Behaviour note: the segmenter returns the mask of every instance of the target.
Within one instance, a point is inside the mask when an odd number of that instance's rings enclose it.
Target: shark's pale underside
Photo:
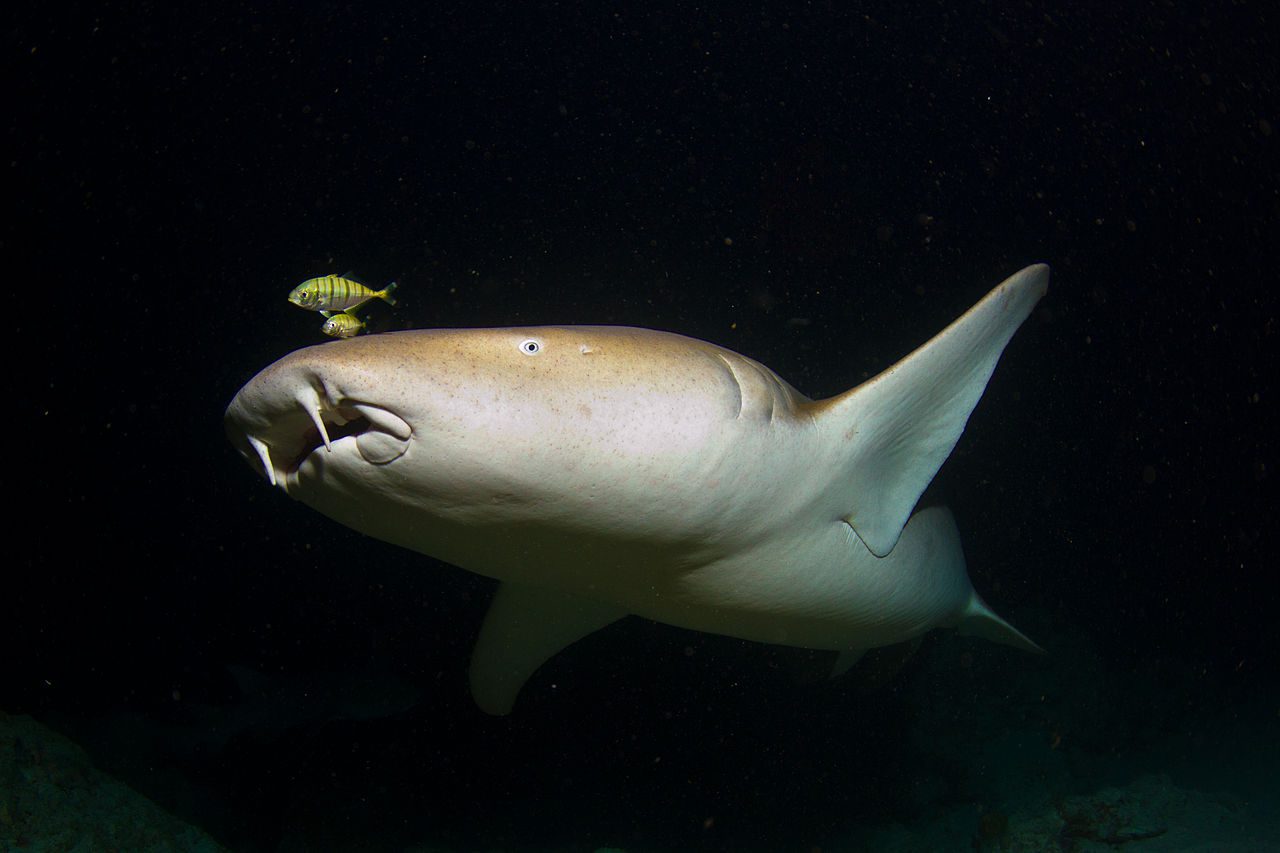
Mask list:
[[[546,660],[571,643],[627,614],[744,639],[841,652],[837,669],[851,664],[863,650],[910,639],[944,625],[1032,651],[1038,647],[991,611],[970,585],[955,523],[945,507],[912,510],[955,444],[1010,338],[1046,290],[1049,268],[1036,264],[1013,275],[926,344],[874,378],[834,398],[810,401],[763,365],[719,346],[678,335],[636,328],[583,326],[405,331],[302,348],[265,368],[240,390],[225,413],[229,437],[252,466],[291,496],[351,528],[502,581],[480,633],[471,664],[472,691],[481,709],[508,713],[524,681]]]

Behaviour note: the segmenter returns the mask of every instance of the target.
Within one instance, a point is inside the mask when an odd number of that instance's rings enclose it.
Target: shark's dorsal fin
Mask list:
[[[505,581],[500,585],[488,611],[473,653],[470,668],[471,690],[479,707],[490,714],[503,715],[510,712],[520,688],[545,661],[574,642],[626,615],[627,611],[618,606],[560,591]]]
[[[891,552],[917,500],[953,448],[982,393],[1007,342],[1047,289],[1050,268],[1042,264],[1028,267],[1010,277],[939,334],[883,373],[842,395],[810,404],[816,420],[837,448],[832,493],[835,509],[876,556]]]

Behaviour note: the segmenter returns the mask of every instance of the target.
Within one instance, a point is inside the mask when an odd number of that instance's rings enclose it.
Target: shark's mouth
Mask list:
[[[386,465],[401,457],[407,451],[412,429],[404,419],[384,407],[348,399],[333,401],[326,395],[307,387],[283,409],[267,412],[252,407],[250,401],[239,395],[228,410],[228,428],[233,440],[250,463],[259,462],[261,473],[272,483],[288,490],[306,464],[323,471],[327,459],[341,457],[344,461],[355,453],[365,464]]]
[[[333,445],[345,438],[355,438],[359,447],[359,438],[373,428],[371,420],[356,407],[347,406],[327,411],[322,410],[319,418],[305,428],[297,450],[286,464],[286,469],[292,472],[297,470],[305,459],[314,452],[321,450],[331,451]]]

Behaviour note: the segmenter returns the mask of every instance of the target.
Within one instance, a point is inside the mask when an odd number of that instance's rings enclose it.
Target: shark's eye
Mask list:
[[[527,339],[520,344],[519,347],[522,352],[527,355],[537,355],[543,347],[539,341],[532,339]]]

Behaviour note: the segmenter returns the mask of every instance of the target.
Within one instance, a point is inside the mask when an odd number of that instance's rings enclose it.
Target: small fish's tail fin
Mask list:
[[[893,549],[918,499],[955,446],[1008,341],[1046,291],[1050,268],[1040,263],[1016,272],[931,340],[877,376],[839,396],[809,404],[819,428],[827,433],[832,451],[831,509],[842,517],[875,555],[883,557]]]
[[[1033,653],[1044,654],[1045,650],[995,613],[985,602],[977,592],[973,592],[957,623],[958,633],[963,636],[975,636],[993,642]]]
[[[380,291],[376,292],[374,296],[381,299],[391,306],[395,306],[398,301],[394,298],[394,294],[398,287],[397,283],[393,281]]]

